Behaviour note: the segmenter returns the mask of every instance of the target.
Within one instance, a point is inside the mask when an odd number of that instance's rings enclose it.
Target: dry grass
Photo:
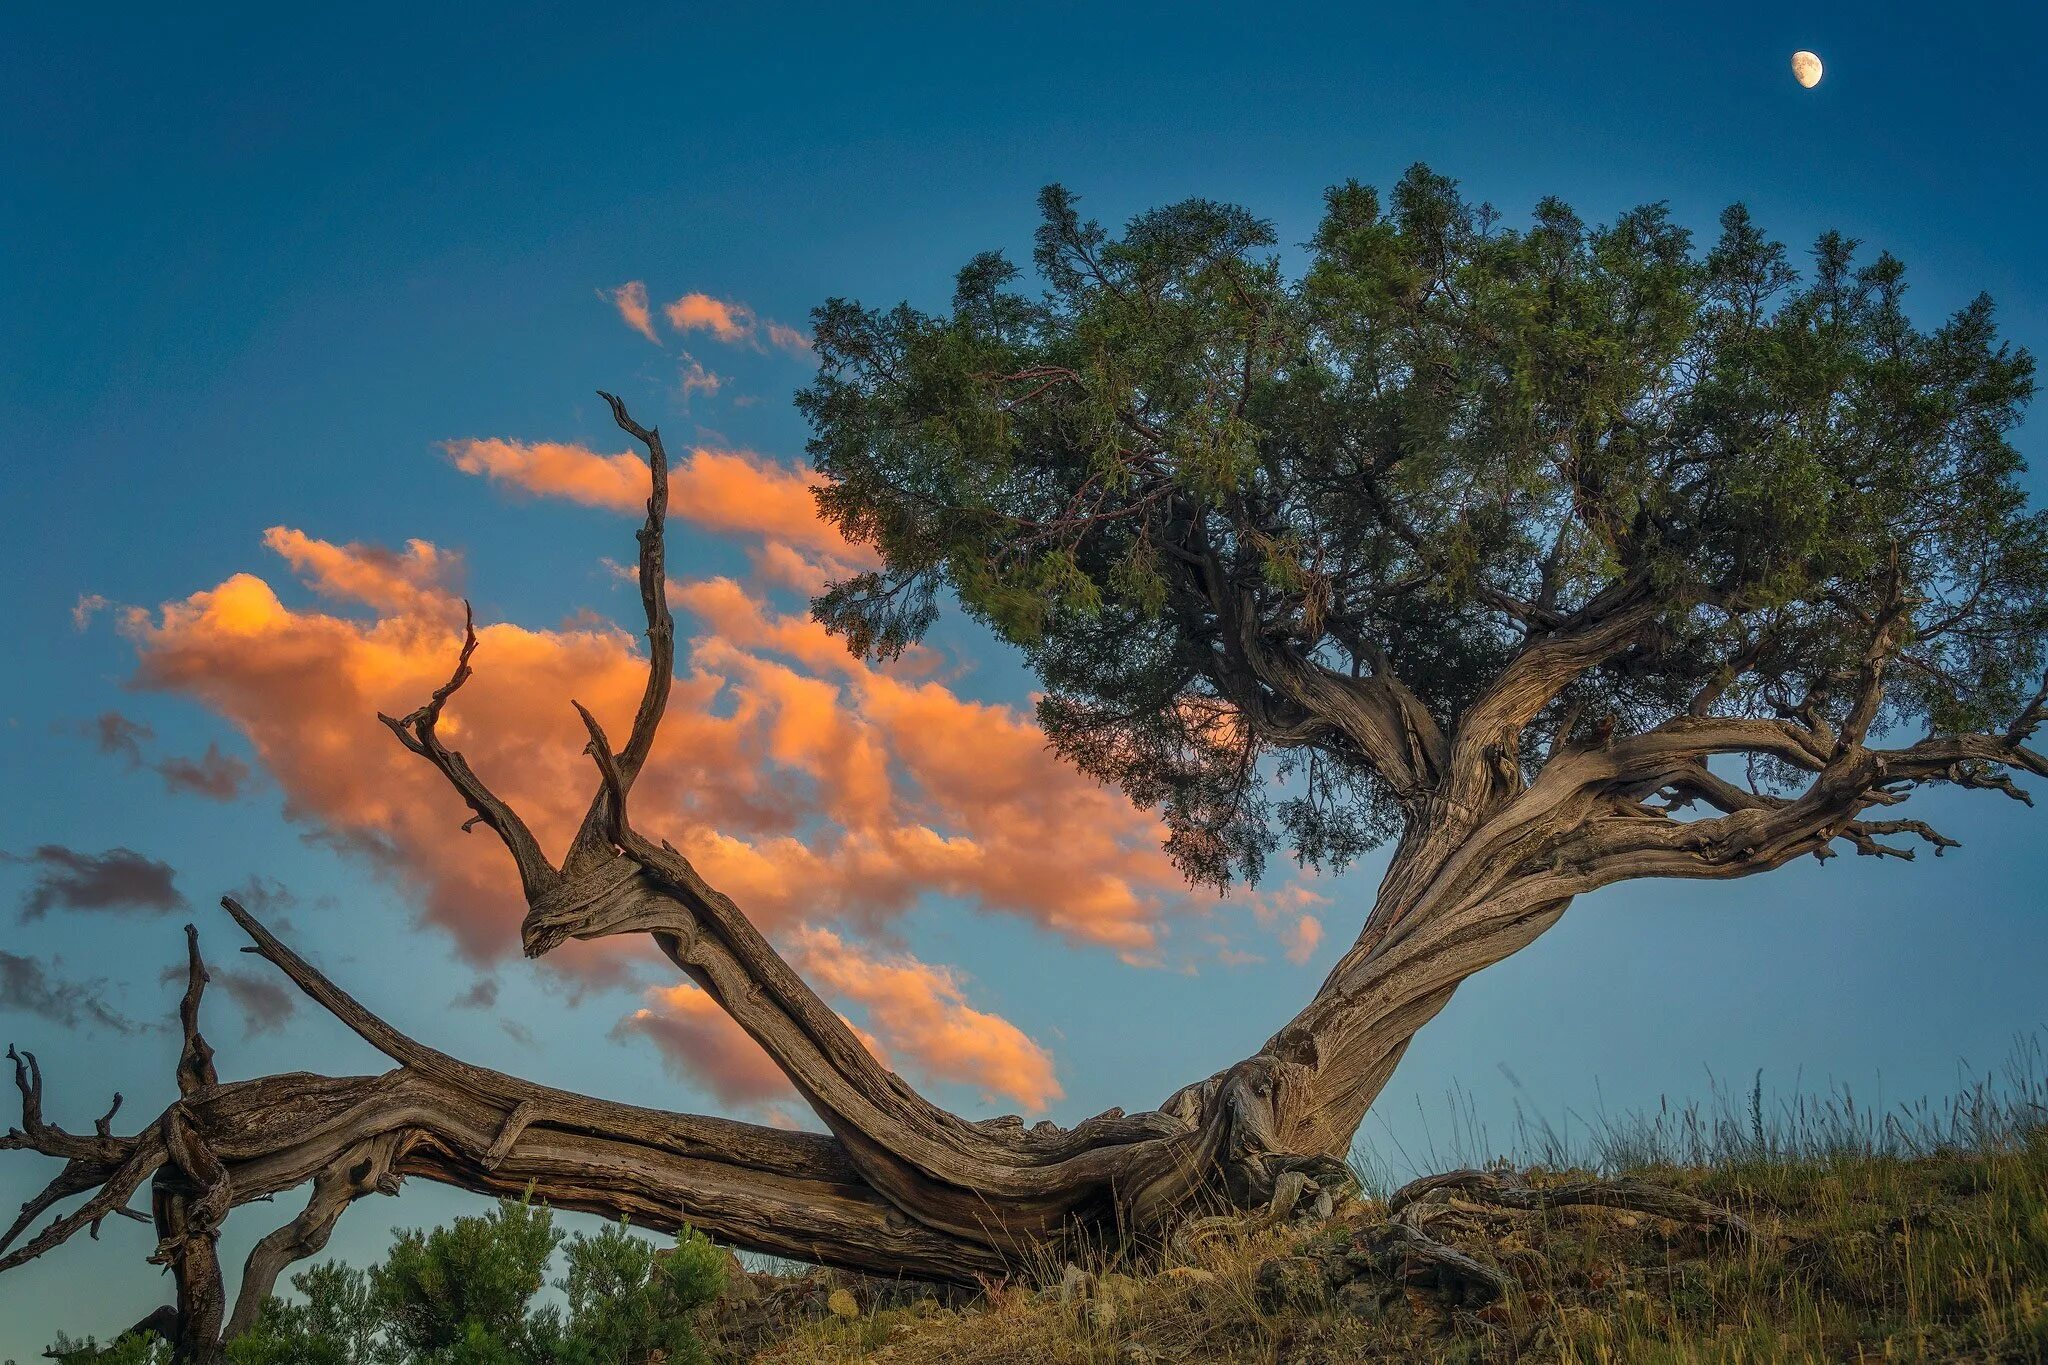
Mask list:
[[[816,1275],[760,1277],[764,1299],[720,1314],[709,1329],[716,1359],[788,1362],[1273,1362],[1557,1362],[1561,1365],[1928,1361],[2048,1362],[2048,1119],[2038,1045],[2030,1039],[2006,1085],[1976,1087],[1950,1106],[1868,1118],[1838,1101],[1766,1115],[1758,1095],[1725,1122],[1665,1118],[1611,1126],[1573,1162],[1522,1163],[1534,1185],[1588,1173],[1637,1175],[1707,1198],[1745,1217],[1758,1235],[1739,1249],[1663,1220],[1602,1209],[1557,1209],[1519,1215],[1453,1210],[1436,1235],[1513,1276],[1510,1298],[1477,1314],[1445,1307],[1423,1291],[1361,1281],[1282,1304],[1259,1290],[1259,1267],[1282,1255],[1341,1255],[1351,1233],[1385,1216],[1375,1200],[1352,1205],[1334,1225],[1308,1233],[1271,1230],[1213,1240],[1179,1263],[1097,1250],[1082,1266],[1044,1265],[1018,1283],[948,1305],[916,1289]],[[852,1293],[854,1317],[834,1316],[825,1300],[834,1286]]]

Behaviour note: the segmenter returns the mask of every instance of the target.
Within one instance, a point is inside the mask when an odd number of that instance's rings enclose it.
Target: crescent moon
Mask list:
[[[1791,58],[1791,68],[1795,78],[1801,86],[1810,89],[1819,83],[1823,74],[1823,65],[1818,56],[1812,52],[1802,50],[1794,53]]]

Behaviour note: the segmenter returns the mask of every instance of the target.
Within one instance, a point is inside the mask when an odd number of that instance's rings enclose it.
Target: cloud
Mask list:
[[[812,338],[799,329],[768,320],[766,330],[771,344],[794,355],[809,355],[813,348]]]
[[[680,390],[683,406],[686,411],[691,400],[698,393],[715,396],[727,381],[721,376],[705,368],[699,361],[685,353],[680,373]]]
[[[1064,1095],[1049,1054],[1008,1020],[969,1006],[958,973],[902,953],[877,954],[862,950],[827,928],[807,927],[793,935],[794,964],[818,990],[856,1003],[881,1046],[930,1079],[975,1086],[987,1094],[1012,1099],[1029,1111],[1043,1111]]]
[[[726,1104],[745,1106],[792,1098],[794,1088],[763,1050],[705,993],[693,985],[681,984],[649,991],[649,1004],[622,1019],[613,1031],[613,1038],[644,1036],[655,1044],[668,1071],[682,1081],[698,1083]]]
[[[109,599],[97,593],[80,595],[71,610],[71,616],[75,630],[82,632],[88,628],[94,615],[112,605]]]
[[[102,753],[124,758],[130,768],[154,770],[163,780],[168,792],[194,794],[222,802],[236,799],[251,771],[246,763],[220,752],[217,743],[210,742],[205,753],[197,760],[175,756],[153,761],[146,757],[142,746],[156,739],[152,727],[110,710],[81,727]]]
[[[653,325],[646,285],[635,279],[608,291],[599,290],[600,297],[609,297],[625,324],[656,344],[661,344]]]
[[[451,1001],[450,1007],[461,1009],[494,1009],[499,996],[500,986],[496,978],[484,977],[478,979],[468,991]]]
[[[243,884],[229,893],[247,909],[261,917],[270,918],[280,916],[298,905],[298,897],[281,881],[253,873]]]
[[[100,752],[125,758],[133,766],[141,766],[144,761],[142,745],[154,741],[155,734],[150,726],[113,711],[102,713],[86,726],[86,732],[93,737]]]
[[[193,794],[223,802],[236,799],[249,775],[249,766],[238,759],[222,754],[216,743],[209,742],[206,752],[197,760],[175,757],[165,759],[154,765],[170,792]]]
[[[751,341],[755,335],[757,318],[752,309],[743,303],[722,301],[704,293],[688,293],[666,306],[664,312],[671,325],[679,332],[708,331],[715,339],[728,344],[739,344]]]
[[[1323,933],[1321,922],[1313,916],[1304,915],[1298,917],[1281,935],[1287,961],[1297,964],[1305,964],[1319,946]]]
[[[315,539],[295,529],[275,525],[264,532],[264,544],[288,563],[301,580],[322,596],[341,601],[353,601],[388,613],[448,617],[460,603],[450,584],[460,571],[460,558],[420,539],[409,540],[403,553],[360,543],[337,545]]]
[[[68,1028],[96,1027],[131,1036],[151,1030],[149,1026],[135,1022],[110,1006],[104,998],[105,981],[68,981],[50,975],[38,960],[0,949],[0,1009],[36,1015]]]
[[[1245,899],[1258,924],[1275,931],[1288,961],[1297,964],[1305,963],[1320,945],[1323,935],[1323,925],[1317,915],[1310,912],[1329,905],[1329,899],[1302,882],[1296,880],[1272,892],[1252,892]]]
[[[878,563],[872,551],[849,543],[834,526],[819,517],[812,489],[820,477],[806,465],[785,465],[755,453],[697,448],[677,462],[671,471],[671,517],[713,532],[761,538],[783,546],[823,553],[843,565],[869,568]],[[602,455],[575,444],[467,438],[444,445],[459,470],[536,495],[553,496],[634,516],[644,515],[650,477],[645,459],[634,453]]]
[[[886,1066],[903,1065],[925,1080],[963,1084],[1038,1112],[1063,1096],[1050,1055],[1007,1019],[971,1007],[958,973],[900,952],[877,953],[826,928],[805,925],[785,936],[792,966],[824,996],[850,1002],[868,1026],[847,1020],[864,1045]],[[755,1106],[790,1097],[793,1088],[767,1055],[708,995],[692,984],[650,989],[646,1005],[619,1021],[613,1037],[644,1036],[655,1043],[672,1075],[700,1084],[726,1103]]]
[[[797,357],[809,357],[813,349],[812,339],[800,329],[759,315],[751,306],[736,300],[721,300],[705,293],[693,292],[684,295],[664,307],[663,311],[671,326],[680,333],[707,332],[719,342],[730,345],[747,345],[756,350],[764,350],[761,339],[764,332],[768,345]]]
[[[1191,894],[1162,850],[1159,820],[1056,758],[1027,708],[965,697],[952,683],[963,661],[929,647],[882,666],[853,657],[800,607],[777,599],[874,560],[817,517],[810,470],[743,453],[698,449],[677,465],[671,508],[677,520],[739,539],[753,567],[750,578],[678,578],[669,585],[684,646],[663,735],[635,792],[636,819],[652,836],[666,836],[908,1068],[1040,1109],[1061,1093],[1049,1055],[1013,1025],[973,1006],[965,983],[946,967],[860,946],[915,906],[942,898],[971,911],[1012,916],[1138,964],[1160,961],[1175,917],[1210,918],[1214,901]],[[402,749],[374,717],[409,712],[446,680],[460,640],[446,583],[456,558],[422,541],[399,554],[276,528],[264,540],[325,601],[291,606],[266,579],[247,572],[122,621],[138,655],[135,685],[194,698],[233,724],[280,789],[288,818],[384,874],[475,963],[488,965],[515,950],[523,903],[504,851],[487,835],[459,832],[469,813],[433,769]],[[481,626],[473,676],[447,708],[441,732],[556,851],[573,835],[595,782],[573,696],[616,735],[628,730],[646,664],[640,634],[586,613],[550,629],[496,621]],[[651,999],[619,1028],[654,1040],[672,1069],[699,1076],[723,1099],[758,1105],[789,1093],[772,1066],[702,995],[683,986]],[[640,516],[645,498],[645,462],[570,445],[477,439],[448,446],[457,467],[515,488]],[[624,948],[599,943],[551,955],[547,966],[585,988],[630,980]],[[1306,917],[1310,902],[1277,900],[1259,912],[1268,927]]]
[[[123,912],[168,913],[185,908],[184,898],[174,887],[174,869],[121,846],[96,855],[84,853],[56,844],[44,844],[26,856],[0,852],[0,862],[34,867],[37,875],[22,904],[21,919],[39,919],[52,909]]]
[[[514,1019],[499,1019],[499,1027],[504,1033],[516,1042],[528,1048],[537,1050],[540,1044],[528,1027]]]
[[[642,511],[648,496],[649,477],[646,462],[636,454],[599,455],[580,445],[550,442],[525,442],[494,439],[467,439],[443,444],[459,470],[537,495],[558,497],[589,506],[629,513]]]

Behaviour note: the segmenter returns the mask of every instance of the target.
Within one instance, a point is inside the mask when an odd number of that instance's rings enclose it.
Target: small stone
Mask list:
[[[1087,1271],[1072,1263],[1068,1263],[1064,1268],[1058,1292],[1059,1301],[1065,1306],[1089,1296],[1093,1289],[1095,1277]]]
[[[839,1288],[833,1290],[828,1297],[826,1305],[829,1312],[835,1316],[844,1319],[852,1319],[860,1317],[860,1308],[853,1294],[847,1289]]]

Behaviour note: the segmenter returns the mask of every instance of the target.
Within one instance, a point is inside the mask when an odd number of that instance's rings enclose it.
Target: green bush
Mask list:
[[[270,1298],[255,1329],[226,1345],[227,1365],[638,1365],[657,1356],[678,1365],[706,1358],[690,1321],[694,1310],[716,1297],[723,1283],[727,1256],[704,1236],[686,1228],[671,1248],[661,1248],[618,1225],[564,1239],[545,1205],[504,1199],[493,1212],[429,1231],[399,1230],[384,1262],[365,1271],[330,1261],[293,1276],[298,1299]],[[152,1335],[127,1336],[107,1347],[60,1337],[50,1354],[67,1365],[169,1365],[169,1347]],[[566,1296],[568,1310],[533,1305],[559,1252],[567,1271],[555,1284]]]

